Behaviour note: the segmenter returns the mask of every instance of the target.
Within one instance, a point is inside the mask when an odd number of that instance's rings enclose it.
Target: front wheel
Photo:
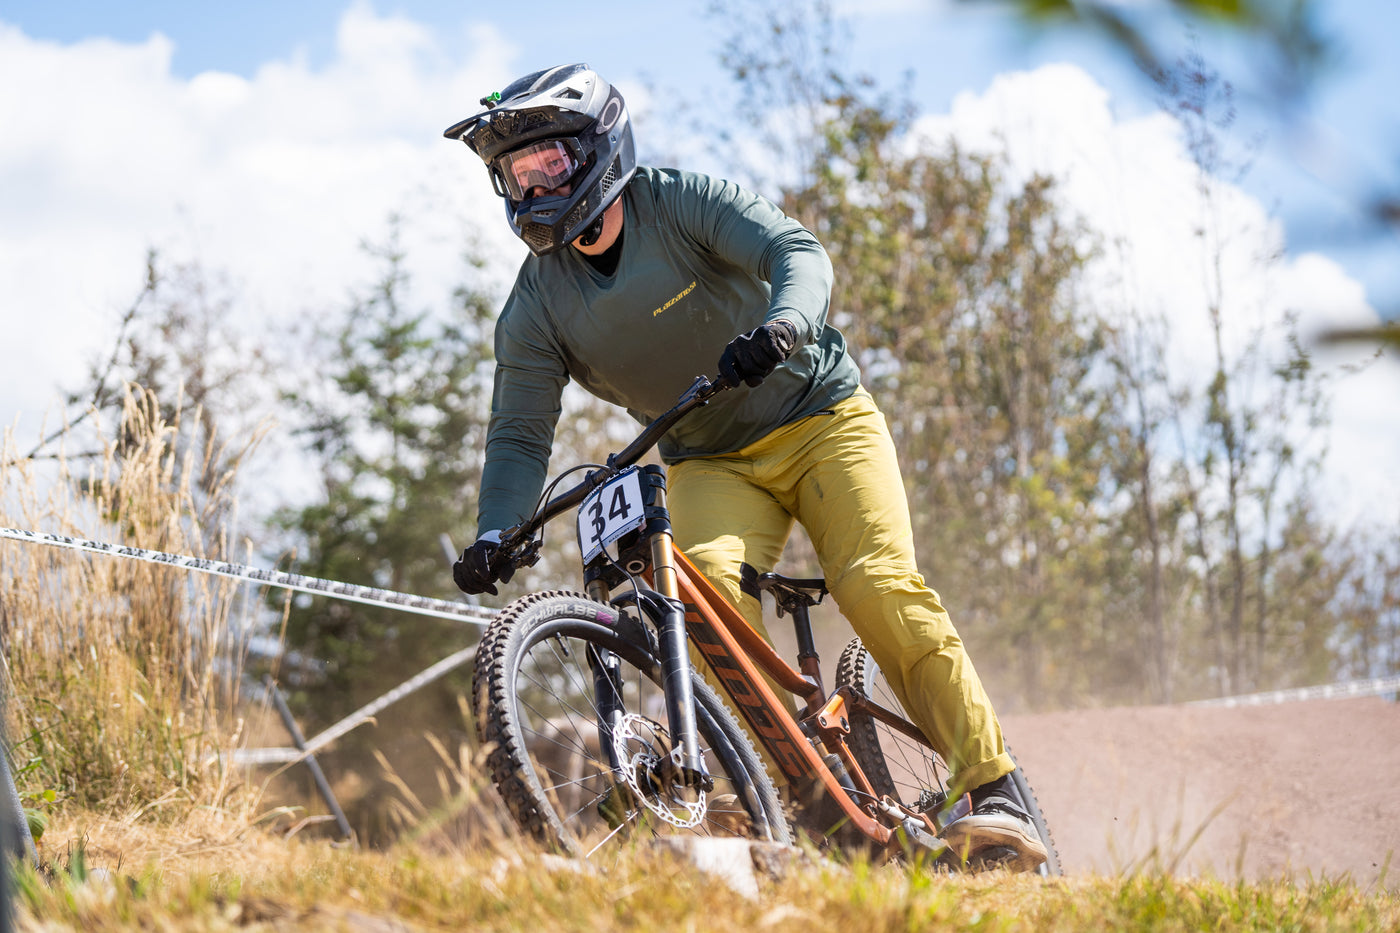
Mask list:
[[[941,757],[926,743],[917,741],[856,710],[850,710],[848,744],[857,762],[878,795],[889,796],[911,808],[924,812],[941,805],[946,798],[948,769]],[[837,686],[848,686],[887,709],[908,717],[877,664],[858,637],[847,645],[839,659],[835,678]],[[1051,835],[1034,794],[1019,764],[1011,776],[1047,852],[1047,860],[1038,868],[1042,875],[1061,875],[1061,868]]]
[[[488,629],[477,652],[473,688],[478,734],[487,749],[492,780],[518,824],[531,835],[572,855],[589,856],[610,843],[639,833],[728,835],[789,843],[789,829],[773,784],[745,732],[714,692],[692,672],[701,753],[715,786],[703,790],[689,785],[671,760],[660,666],[648,626],[616,609],[572,592],[532,593],[510,604]]]

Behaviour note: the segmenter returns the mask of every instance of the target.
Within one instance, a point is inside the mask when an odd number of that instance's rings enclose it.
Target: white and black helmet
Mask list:
[[[636,162],[629,117],[622,95],[585,64],[569,64],[533,73],[517,80],[502,91],[482,99],[483,110],[445,130],[444,137],[463,140],[487,165],[497,192],[505,199],[507,217],[513,229],[537,256],[555,252],[581,236],[586,245],[598,238],[604,209],[618,197],[635,172]],[[565,196],[550,196],[534,192],[553,190],[567,184],[571,191]]]

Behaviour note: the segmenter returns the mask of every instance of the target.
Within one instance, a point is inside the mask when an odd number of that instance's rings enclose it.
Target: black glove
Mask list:
[[[461,556],[453,565],[453,579],[458,588],[466,594],[475,595],[486,593],[498,595],[494,582],[509,582],[516,568],[507,561],[503,561],[500,566],[493,569],[493,563],[499,552],[500,531],[489,531],[481,536],[474,544],[464,550]]]
[[[797,333],[794,325],[784,319],[761,326],[732,340],[725,349],[719,361],[719,372],[722,379],[734,387],[742,380],[750,387],[757,387],[780,364],[789,358],[797,341]]]

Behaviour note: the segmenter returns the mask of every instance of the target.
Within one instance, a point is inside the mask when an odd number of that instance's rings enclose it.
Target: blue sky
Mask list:
[[[1400,188],[1400,56],[1394,55],[1394,38],[1400,31],[1400,5],[1390,0],[1329,0],[1318,5],[1320,31],[1333,40],[1339,56],[1308,99],[1318,132],[1309,138],[1337,141],[1318,178],[1316,165],[1301,164],[1296,140],[1247,95],[1260,50],[1241,42],[1218,42],[1208,30],[1201,38],[1212,57],[1240,83],[1242,121],[1266,140],[1246,186],[1272,205],[1288,224],[1291,247],[1331,254],[1365,282],[1373,302],[1387,314],[1400,313],[1400,238],[1377,232],[1356,209],[1379,185]],[[1004,11],[945,0],[872,0],[836,4],[850,33],[849,64],[891,86],[908,86],[904,76],[913,72],[912,95],[922,110],[944,111],[958,92],[984,88],[998,73],[1059,61],[1074,61],[1112,92],[1115,110],[1125,117],[1154,108],[1152,88],[1131,64],[1091,37],[1062,30],[1032,40]],[[645,80],[693,98],[720,102],[730,89],[716,60],[726,25],[700,1],[659,4],[640,0],[585,5],[546,0],[522,6],[474,4],[436,0],[380,0],[370,5],[381,16],[401,15],[444,35],[460,35],[466,22],[492,22],[522,68],[584,58],[609,77]],[[174,43],[170,72],[186,79],[206,71],[224,71],[250,78],[268,62],[301,59],[315,69],[334,57],[337,25],[350,0],[248,0],[234,5],[168,0],[34,2],[24,0],[0,6],[0,21],[19,27],[29,37],[67,43],[96,36],[137,44],[159,31]],[[448,51],[466,58],[483,51],[467,41]],[[1163,19],[1158,36],[1185,31]]]
[[[272,331],[319,309],[342,307],[347,293],[371,275],[360,246],[383,238],[390,214],[405,217],[404,242],[424,302],[442,301],[461,280],[461,246],[470,236],[493,258],[489,272],[508,283],[524,249],[506,230],[482,167],[440,131],[477,108],[477,98],[530,70],[563,61],[588,60],[633,102],[641,152],[669,131],[682,133],[679,165],[716,168],[684,147],[686,123],[673,98],[723,117],[736,92],[717,62],[728,24],[706,13],[707,3],[467,4],[415,0],[200,3],[78,1],[0,4],[0,87],[0,121],[0,312],[7,344],[29,348],[0,366],[0,427],[15,427],[21,444],[55,416],[57,389],[80,385],[85,365],[111,344],[115,319],[137,294],[145,251],[157,248],[167,264],[196,264],[222,285],[250,328]],[[1196,189],[1177,125],[1158,111],[1150,85],[1121,57],[1079,33],[1034,42],[1002,11],[941,0],[840,0],[848,68],[904,89],[920,111],[919,132],[989,149],[1004,146],[1013,172],[1045,171],[1061,179],[1067,207],[1132,245],[1116,273],[1135,284],[1137,305],[1174,321],[1185,371],[1199,364],[1200,257],[1190,210]],[[1388,48],[1400,20],[1394,0],[1331,0],[1323,24],[1345,57],[1317,87],[1308,114],[1339,143],[1321,151],[1322,182],[1303,169],[1298,149],[1249,93],[1258,49],[1202,36],[1209,56],[1240,80],[1243,130],[1263,138],[1254,169],[1239,187],[1222,180],[1219,200],[1237,231],[1228,269],[1234,339],[1246,341],[1262,315],[1297,309],[1311,323],[1365,324],[1400,307],[1400,244],[1360,223],[1355,208],[1374,184],[1395,184],[1400,144],[1400,59]],[[1400,459],[1400,414],[1394,407],[1396,369],[1382,367],[1338,389],[1335,486],[1358,502],[1400,500],[1389,464]],[[1277,268],[1260,269],[1259,255],[1283,253]]]

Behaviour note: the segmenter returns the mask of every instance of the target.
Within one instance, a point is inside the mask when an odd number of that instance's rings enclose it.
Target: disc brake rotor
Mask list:
[[[621,776],[636,800],[640,801],[648,811],[666,822],[679,828],[690,828],[699,824],[706,813],[706,798],[702,790],[687,788],[673,777],[684,773],[675,763],[668,760],[671,756],[669,736],[661,725],[639,714],[627,713],[613,729],[613,749],[622,772]]]

